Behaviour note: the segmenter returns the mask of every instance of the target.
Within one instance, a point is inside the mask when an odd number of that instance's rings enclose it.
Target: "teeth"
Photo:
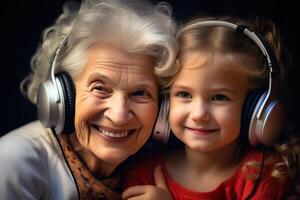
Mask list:
[[[106,130],[102,130],[104,129],[99,128],[100,133],[106,136],[115,138],[119,138],[126,137],[128,135],[128,131],[116,133],[110,132]]]

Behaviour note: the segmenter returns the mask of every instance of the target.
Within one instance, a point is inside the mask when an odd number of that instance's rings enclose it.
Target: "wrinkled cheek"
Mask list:
[[[75,110],[75,126],[78,137],[79,137],[86,142],[88,142],[88,134],[90,130],[88,125],[90,121],[97,116],[101,107],[98,106],[102,103],[96,100],[98,99],[96,98],[91,95],[84,95],[87,97],[83,98],[77,98],[77,100]]]
[[[89,142],[89,136],[90,132],[89,121],[94,114],[93,114],[91,110],[90,111],[87,107],[81,106],[79,106],[75,109],[77,109],[75,116],[75,130],[79,141],[81,145],[87,147]]]
[[[132,154],[130,155],[137,153],[135,152],[139,151],[140,148],[145,144],[146,140],[144,138],[142,139],[141,137],[136,140],[135,145],[132,145],[132,149],[130,154]]]
[[[132,147],[131,154],[130,152],[131,155],[135,153],[142,148],[142,147],[146,142],[151,135],[152,133],[152,129],[150,129],[144,130],[146,129],[142,130],[142,131],[138,133],[136,138],[134,138],[135,142],[134,140],[134,145],[130,146]]]
[[[87,147],[89,142],[89,131],[90,133],[87,121],[81,118],[75,118],[75,129],[78,140],[82,146]]]
[[[152,134],[154,124],[156,120],[157,112],[157,106],[156,108],[155,107],[152,109],[144,112],[149,114],[148,117],[143,120],[144,121],[143,128],[139,131],[141,132],[137,133],[137,138],[134,139],[136,140],[135,143],[134,148],[132,153],[134,153],[138,151],[146,142],[151,136]]]
[[[96,98],[92,96],[89,96],[91,97],[85,99],[77,104],[76,107],[76,115],[81,117],[82,119],[83,120],[90,120],[96,116],[100,113],[104,106],[103,105],[104,103]]]

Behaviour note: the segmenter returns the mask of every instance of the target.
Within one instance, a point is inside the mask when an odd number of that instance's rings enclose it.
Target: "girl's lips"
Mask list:
[[[195,134],[204,135],[208,135],[218,130],[219,129],[211,129],[199,128],[195,128],[185,127],[189,130],[190,130]]]

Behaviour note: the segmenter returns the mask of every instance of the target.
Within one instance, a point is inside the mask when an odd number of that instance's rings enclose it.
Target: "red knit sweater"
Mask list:
[[[174,181],[167,171],[162,155],[155,155],[145,158],[144,158],[137,162],[132,164],[124,173],[123,182],[124,189],[136,185],[154,185],[153,174],[153,170],[157,165],[161,165],[166,181],[168,187],[174,199],[181,200],[218,200],[222,199],[231,200],[237,200],[245,199],[250,194],[254,186],[255,182],[244,177],[248,170],[242,169],[243,164],[251,160],[261,161],[262,153],[257,151],[252,150],[247,153],[240,166],[236,171],[233,176],[221,183],[214,190],[206,192],[201,192],[193,191],[185,187]],[[290,183],[289,179],[281,180],[271,176],[271,170],[274,165],[274,161],[272,164],[265,164],[255,192],[251,199],[254,200],[262,200],[269,199],[267,200],[283,199],[289,193]],[[268,160],[268,155],[267,153],[265,160]]]

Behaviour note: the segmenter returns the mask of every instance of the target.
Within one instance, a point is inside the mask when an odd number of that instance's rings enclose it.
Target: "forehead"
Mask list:
[[[88,49],[86,56],[87,60],[81,74],[76,79],[89,79],[102,76],[107,77],[112,80],[119,81],[122,79],[127,79],[127,81],[150,80],[156,83],[156,78],[154,72],[154,67],[155,63],[152,57],[145,55],[134,53],[129,53],[120,48],[112,46],[106,45],[99,45]]]
[[[173,81],[179,83],[183,85],[199,81],[208,87],[212,84],[216,85],[225,83],[235,85],[239,84],[245,85],[248,81],[248,77],[244,70],[242,70],[242,63],[227,55],[215,54],[203,52],[193,51],[181,53],[180,58],[180,71]]]
[[[205,66],[218,66],[220,71],[221,70],[226,70],[238,72],[242,74],[246,74],[250,75],[249,71],[254,65],[251,61],[250,59],[246,59],[242,54],[230,52],[225,52],[227,53],[211,50],[206,51],[206,50],[201,49],[193,50],[195,49],[191,50],[187,50],[183,52],[179,55],[180,66],[180,70],[185,69],[191,69],[200,67]]]
[[[115,71],[120,69],[125,70],[130,73],[139,73],[150,74],[154,71],[154,67],[155,63],[153,58],[147,55],[132,53],[127,52],[119,47],[107,45],[98,45],[91,48],[87,50],[87,60],[84,71],[93,70],[99,68],[114,70]]]
[[[192,50],[187,50],[181,53],[179,56],[181,67],[198,67],[204,65],[209,65],[207,64],[213,65],[226,66],[226,69],[243,70],[241,69],[247,66],[247,64],[251,61],[247,61],[243,55],[236,52],[221,52],[217,50],[198,49],[194,49]]]

